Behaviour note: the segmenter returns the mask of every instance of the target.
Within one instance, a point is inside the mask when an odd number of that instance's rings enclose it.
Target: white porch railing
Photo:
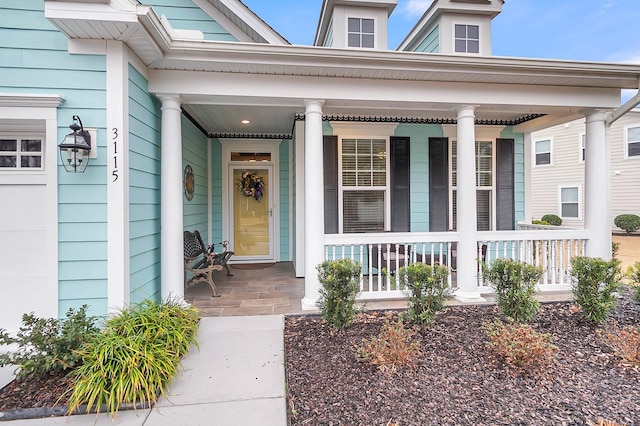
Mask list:
[[[490,266],[496,258],[508,258],[520,260],[544,268],[545,272],[539,283],[540,291],[559,290],[567,290],[569,286],[570,259],[575,256],[585,256],[588,237],[587,230],[556,229],[552,230],[533,230],[478,232],[477,255],[476,259],[457,259],[457,245],[460,235],[456,232],[420,233],[377,233],[355,234],[325,234],[325,259],[330,260],[349,258],[362,264],[363,269],[360,279],[361,300],[368,300],[405,298],[404,288],[394,280],[397,270],[410,263],[421,262],[432,265],[439,264],[449,267],[448,284],[452,289],[456,289],[456,273],[458,262],[474,262],[477,270],[477,285],[481,293],[492,293],[491,289],[482,276],[481,261]],[[385,269],[390,278],[385,274]]]
[[[388,233],[345,234],[325,234],[325,259],[332,260],[347,258],[361,262],[363,269],[360,279],[361,300],[406,298],[403,286],[395,282],[394,278],[398,269],[410,263],[421,262],[432,265],[439,264],[449,267],[448,284],[455,288],[456,246],[459,236],[458,232],[422,233]],[[385,269],[390,278],[385,274]]]
[[[508,258],[522,261],[544,269],[544,273],[538,284],[539,289],[543,291],[568,289],[571,282],[570,277],[570,262],[573,257],[586,255],[586,247],[588,239],[588,231],[557,228],[549,230],[530,230],[487,232],[478,232],[478,247],[479,257],[488,267],[496,258]],[[491,291],[480,272],[478,279],[481,292]]]

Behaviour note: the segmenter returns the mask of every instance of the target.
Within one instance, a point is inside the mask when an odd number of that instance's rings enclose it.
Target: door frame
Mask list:
[[[280,199],[279,153],[280,141],[249,139],[218,139],[222,145],[222,232],[223,240],[231,241],[233,232],[231,212],[233,192],[231,193],[233,183],[230,178],[233,167],[244,165],[254,164],[247,162],[231,162],[231,152],[267,152],[271,154],[271,162],[256,164],[256,168],[262,165],[267,165],[271,167],[271,173],[270,192],[273,200],[271,205],[273,226],[272,244],[273,250],[273,258],[258,261],[280,261]],[[248,260],[237,261],[233,256],[229,263],[247,263],[254,262],[257,260]]]

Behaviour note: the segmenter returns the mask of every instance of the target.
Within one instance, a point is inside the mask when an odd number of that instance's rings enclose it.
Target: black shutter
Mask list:
[[[514,189],[515,164],[514,163],[514,139],[496,139],[496,162],[497,166],[496,187],[496,202],[497,210],[496,218],[497,230],[515,230],[515,212]]]
[[[410,226],[410,138],[406,137],[390,137],[390,177],[391,193],[390,197],[391,209],[391,231],[398,232],[410,232]]]
[[[449,171],[448,138],[429,138],[429,220],[430,232],[449,231]]]
[[[339,230],[338,221],[338,149],[337,136],[325,135],[323,138],[323,156],[324,178],[324,232],[327,234],[337,234]],[[314,208],[317,206],[305,206],[305,208]]]

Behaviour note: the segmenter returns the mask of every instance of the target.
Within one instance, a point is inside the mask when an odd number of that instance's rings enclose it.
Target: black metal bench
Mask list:
[[[198,230],[193,231],[195,232],[184,231],[184,244],[183,248],[184,260],[184,278],[186,287],[193,285],[200,281],[206,281],[212,289],[214,298],[219,296],[212,275],[214,271],[222,271],[223,267],[226,269],[228,277],[232,275],[229,270],[228,261],[234,253],[231,251],[226,250],[227,247],[226,242],[222,243],[224,251],[221,253],[215,253],[213,245],[209,247],[205,246]],[[187,281],[187,273],[191,273],[193,275]]]

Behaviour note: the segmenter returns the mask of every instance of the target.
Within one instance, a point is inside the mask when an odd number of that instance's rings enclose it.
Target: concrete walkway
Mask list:
[[[284,365],[284,349],[283,334],[284,318],[281,314],[267,316],[219,317],[202,318],[199,333],[200,350],[193,348],[182,362],[183,369],[172,383],[166,397],[161,398],[153,409],[119,412],[114,421],[106,414],[11,421],[7,425],[108,425],[132,425],[159,426],[168,425],[285,426],[287,422]]]

